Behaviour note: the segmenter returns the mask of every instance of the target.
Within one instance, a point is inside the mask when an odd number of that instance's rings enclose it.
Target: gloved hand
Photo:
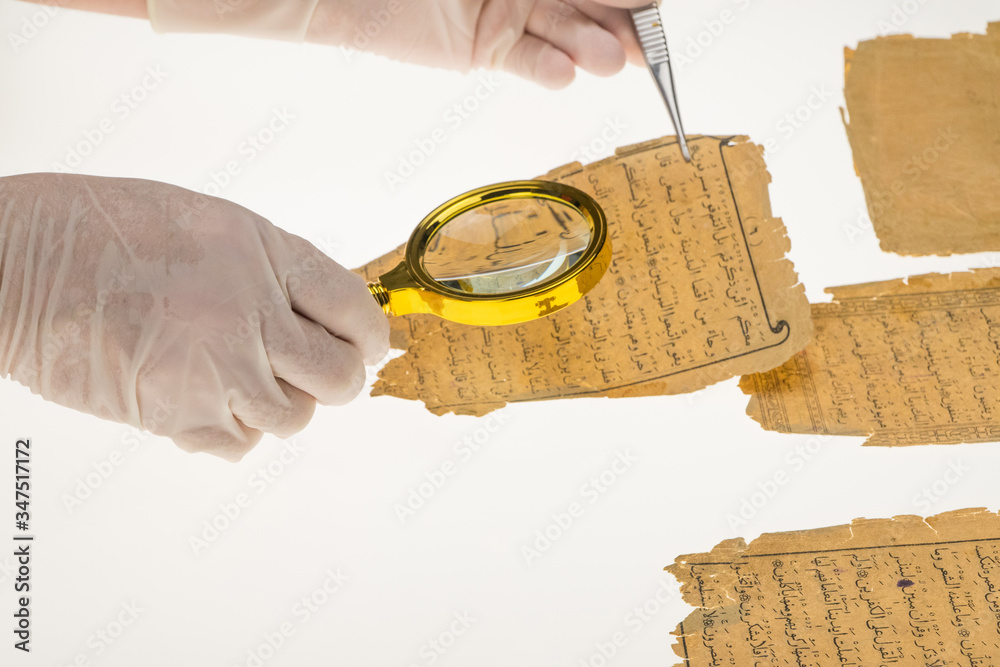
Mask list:
[[[144,180],[32,173],[0,179],[0,377],[9,375],[43,397],[69,407],[170,437],[184,450],[207,452],[238,461],[267,431],[284,438],[304,428],[317,403],[343,404],[357,395],[365,383],[364,363],[376,363],[388,351],[388,322],[360,277],[339,266],[302,238],[286,233],[239,205],[166,184]]]
[[[617,7],[646,5],[646,0],[396,0],[146,0],[151,23],[157,32],[214,32],[337,45],[365,50],[408,62],[463,71],[479,67],[503,69],[552,88],[564,87],[572,81],[576,66],[603,77],[620,71],[627,59],[641,65],[642,56],[628,12]]]

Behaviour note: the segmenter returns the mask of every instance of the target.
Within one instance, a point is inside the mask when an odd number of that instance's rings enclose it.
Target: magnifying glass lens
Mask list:
[[[369,285],[370,292],[387,315],[429,313],[462,324],[499,326],[526,322],[555,313],[578,301],[598,283],[610,266],[612,253],[605,214],[593,197],[567,184],[538,180],[525,180],[500,183],[471,190],[441,204],[420,222],[407,243],[402,261]]]
[[[593,226],[576,208],[550,199],[524,197],[484,203],[456,216],[440,227],[428,241],[422,260],[424,269],[433,280],[453,290],[480,295],[500,295],[515,292],[556,279],[571,271],[590,245]]]

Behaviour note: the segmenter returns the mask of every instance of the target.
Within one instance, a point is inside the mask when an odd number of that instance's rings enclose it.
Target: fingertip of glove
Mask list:
[[[557,90],[565,88],[571,84],[575,78],[575,64],[569,56],[554,47],[551,47],[542,51],[539,55],[534,72],[534,76],[539,84],[551,90]]]
[[[264,434],[259,430],[250,428],[237,422],[240,433],[236,434],[229,430],[213,426],[188,431],[172,438],[176,445],[188,453],[206,453],[223,459],[232,463],[238,463],[259,443]]]

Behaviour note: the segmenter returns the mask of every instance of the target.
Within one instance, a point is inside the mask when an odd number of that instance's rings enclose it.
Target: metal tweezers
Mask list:
[[[684,159],[690,163],[691,159],[683,129],[676,96],[666,39],[657,3],[642,7],[631,9],[631,15],[647,65],[659,89],[673,123]]]

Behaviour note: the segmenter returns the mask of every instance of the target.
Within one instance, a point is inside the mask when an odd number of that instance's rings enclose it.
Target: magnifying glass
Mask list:
[[[594,198],[571,186],[539,180],[510,181],[479,188],[453,198],[435,209],[416,227],[407,244],[403,261],[368,287],[387,315],[430,313],[455,322],[477,325],[500,325],[524,322],[551,314],[574,303],[595,286],[609,267],[612,251],[604,213]]]

